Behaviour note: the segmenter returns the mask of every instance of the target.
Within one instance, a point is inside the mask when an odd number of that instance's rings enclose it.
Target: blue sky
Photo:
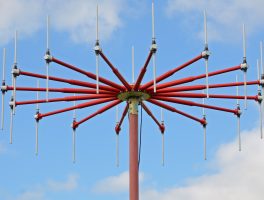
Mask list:
[[[54,200],[89,199],[98,200],[107,199],[119,200],[128,199],[128,122],[125,118],[120,137],[120,168],[115,167],[115,109],[112,109],[80,126],[77,131],[77,163],[72,163],[72,151],[71,131],[72,111],[41,120],[39,132],[39,156],[35,157],[35,105],[17,107],[14,123],[14,143],[9,146],[9,109],[7,102],[10,98],[10,91],[6,96],[6,110],[5,127],[0,136],[0,200]],[[176,114],[165,111],[165,167],[161,166],[161,135],[157,127],[147,115],[143,113],[142,148],[140,171],[140,194],[142,200],[154,199],[171,200],[177,198],[185,200],[220,199],[260,200],[264,193],[264,184],[262,172],[264,165],[263,155],[264,151],[263,140],[260,141],[258,103],[248,101],[248,109],[244,111],[241,119],[242,137],[242,152],[238,152],[236,125],[236,117],[231,114],[215,111],[206,110],[208,123],[208,161],[203,161],[203,134],[201,125]],[[146,58],[151,44],[151,1],[95,0],[59,0],[55,1],[13,0],[8,1],[0,0],[0,43],[1,51],[5,47],[7,51],[7,84],[11,85],[10,71],[13,61],[13,32],[18,29],[18,66],[21,70],[45,74],[45,63],[43,57],[45,50],[45,18],[48,13],[51,18],[51,53],[56,57],[91,72],[95,72],[95,58],[93,50],[95,38],[95,14],[97,1],[100,7],[100,30],[101,46],[104,52],[127,79],[131,83],[131,46],[135,45],[135,65],[138,73]],[[247,44],[248,62],[250,66],[248,73],[248,80],[256,80],[256,61],[259,57],[259,43],[263,38],[264,15],[261,9],[264,5],[262,0],[243,1],[239,0],[225,1],[213,1],[203,0],[197,1],[168,0],[164,1],[155,1],[156,19],[156,34],[158,47],[157,58],[157,73],[161,74],[198,55],[203,51],[203,11],[206,7],[208,14],[208,27],[209,47],[212,54],[209,61],[209,70],[212,71],[238,65],[242,62],[242,24],[245,23],[247,30]],[[204,61],[202,60],[174,75],[170,80],[204,73]],[[50,75],[83,80],[87,78],[53,63],[50,68]],[[210,83],[234,82],[236,73],[242,81],[242,72],[239,71],[209,79]],[[72,103],[40,104],[40,111],[44,113],[56,109],[71,106]],[[210,99],[206,103],[234,109],[237,101]],[[100,67],[100,75],[118,82],[108,67],[101,60]],[[26,86],[36,86],[36,79],[20,76],[17,85]],[[202,109],[176,105],[174,106],[201,118]],[[98,106],[77,111],[77,118],[80,120],[101,107]],[[35,93],[17,92],[17,100],[35,99]],[[235,88],[209,90],[214,94],[235,94]],[[144,82],[152,80],[152,67],[149,66]],[[248,91],[249,95],[257,95],[257,86],[249,86]],[[161,109],[149,105],[155,115],[159,118]],[[51,87],[67,87],[67,85],[50,82]],[[51,97],[67,96],[63,94],[51,94]],[[45,81],[40,81],[41,86],[45,88]],[[194,83],[203,84],[204,79]],[[40,96],[45,99],[45,92]],[[124,105],[120,106],[120,114]],[[243,93],[243,88],[238,92]]]

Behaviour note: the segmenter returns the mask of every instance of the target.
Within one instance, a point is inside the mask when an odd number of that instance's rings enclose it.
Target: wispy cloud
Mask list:
[[[208,22],[209,36],[208,36],[210,40],[227,40],[239,38],[236,36],[241,33],[242,28],[242,24],[245,23],[250,34],[251,33],[263,31],[264,20],[263,22],[264,14],[263,9],[264,1],[260,0],[235,0],[229,1],[225,0],[221,1],[201,0],[190,1],[180,0],[167,0],[167,12],[169,16],[179,16],[181,15],[185,22],[189,24],[189,26],[194,23],[189,22],[199,23],[196,19],[202,19],[203,11],[206,8],[208,15]],[[202,25],[202,20],[200,20],[201,24]],[[202,26],[201,27],[201,33],[202,31]]]
[[[23,37],[31,35],[42,29],[44,29],[46,24],[45,21],[47,13],[51,16],[51,27],[57,30],[69,33],[71,39],[76,42],[94,42],[95,38],[96,12],[96,5],[99,4],[100,35],[101,39],[108,39],[113,33],[116,30],[122,26],[121,15],[127,13],[125,8],[129,8],[128,2],[121,0],[59,0],[55,1],[51,0],[37,0],[39,1],[31,0],[0,0],[0,11],[1,15],[0,24],[0,44],[4,44],[10,41],[14,34],[15,29],[19,31],[20,37]]]
[[[106,194],[104,193],[111,194],[115,194],[120,193],[127,192],[129,188],[129,174],[128,172],[124,172],[116,176],[114,176],[108,177],[98,182],[94,187],[94,191],[97,193],[101,193]],[[144,175],[145,174],[141,173],[139,175],[139,180],[141,183],[144,179]]]
[[[213,163],[214,168],[219,172],[212,175],[205,175],[197,178],[189,179],[184,187],[173,187],[160,190],[155,188],[146,190],[142,193],[142,200],[172,200],[176,199],[189,200],[199,200],[208,199],[221,200],[223,199],[228,200],[232,200],[236,199],[245,200],[251,199],[258,200],[263,198],[264,192],[263,190],[264,186],[263,174],[264,162],[263,156],[264,150],[263,140],[259,140],[259,131],[256,130],[242,134],[243,142],[243,151],[241,152],[236,151],[237,145],[237,140],[221,146],[218,151],[215,159]]]
[[[78,186],[78,180],[79,176],[75,174],[70,174],[72,175],[69,175],[66,181],[61,181],[49,180],[47,183],[48,189],[54,191],[70,191],[75,190]]]

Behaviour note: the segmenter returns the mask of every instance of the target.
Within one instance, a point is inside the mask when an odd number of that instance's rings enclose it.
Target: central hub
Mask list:
[[[150,94],[144,92],[138,91],[126,91],[128,92],[123,92],[117,95],[117,98],[123,101],[126,101],[131,98],[137,98],[142,100],[146,100],[150,98],[151,97]]]

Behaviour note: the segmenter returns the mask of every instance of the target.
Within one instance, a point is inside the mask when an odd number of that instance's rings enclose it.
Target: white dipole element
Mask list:
[[[263,43],[261,40],[260,45],[260,65],[262,72],[262,74],[264,74],[264,70],[263,61]]]
[[[99,55],[96,55],[96,93],[99,94]]]
[[[73,118],[75,121],[77,116],[76,113],[76,109],[74,109],[73,112]],[[76,101],[73,101],[73,106],[76,106]],[[75,92],[74,94],[74,98],[76,96]]]
[[[258,88],[258,97],[262,99],[258,101],[259,105],[260,121],[260,131],[261,139],[263,139],[263,129],[262,120],[263,116],[262,105],[263,100],[261,94],[261,88],[259,83]],[[260,66],[258,58],[257,60],[257,80],[261,80],[260,73]]]
[[[49,58],[46,61],[46,100],[48,103],[49,99],[49,63],[50,61],[48,60]],[[48,54],[48,57],[50,53],[49,50],[49,31],[50,19],[48,14],[47,16],[47,20],[46,24],[47,22],[46,27],[47,25],[46,29],[47,27],[46,34],[46,41],[47,49],[46,54]]]
[[[99,7],[97,3],[96,14],[96,41],[99,41]]]
[[[73,163],[77,162],[76,161],[76,131],[77,130],[73,129],[72,136],[72,155]]]
[[[116,167],[119,167],[119,134],[116,134]]]
[[[14,46],[14,65],[12,73],[13,73],[13,94],[14,104],[16,101],[16,76],[18,76],[14,73],[16,73],[15,71],[17,68],[17,38],[18,32],[16,29],[15,33]],[[13,110],[13,116],[15,113],[15,103],[13,108],[12,112]]]
[[[205,9],[204,11],[204,35],[205,39],[204,37],[205,42],[205,52],[207,53],[206,57],[205,58],[205,63],[206,79],[206,90],[207,98],[209,98],[209,82],[208,78],[209,79],[208,75],[208,52],[207,52],[206,51],[208,51],[208,39],[207,26],[207,14]]]
[[[135,81],[135,57],[134,46],[132,46],[132,82],[134,85]]]
[[[116,124],[120,123],[119,122],[119,108],[117,104],[116,109]]]
[[[165,157],[164,159],[165,155],[165,140],[164,135],[166,134],[162,133],[162,166],[164,166],[165,162]]]
[[[246,53],[246,37],[245,24],[243,24],[243,63],[245,66],[244,70],[243,68],[244,74],[244,97],[245,103],[244,101],[245,111],[247,108],[247,73],[246,75],[247,69]]]
[[[205,118],[205,108],[203,106],[202,111],[202,113]],[[202,103],[204,106],[205,102],[205,98],[202,98]],[[205,90],[203,90],[203,94],[205,94]]]
[[[15,38],[14,43],[14,64],[17,64],[17,35],[18,31],[16,29],[15,33],[14,38],[15,36],[14,40]]]
[[[36,120],[36,136],[35,140],[36,138],[35,145],[36,156],[38,156],[38,150],[39,148],[38,149],[39,144],[38,146],[39,130],[38,132],[39,126],[39,120]],[[39,103],[37,103],[36,106],[36,114],[40,113],[39,112]],[[39,80],[37,80],[37,88],[41,87],[39,85]],[[39,100],[39,91],[37,91],[37,100]]]
[[[240,87],[236,86],[236,96],[239,96],[239,88]],[[238,107],[239,105],[239,99],[237,97],[236,101]],[[236,74],[236,83],[238,83],[238,76]]]
[[[205,125],[203,126],[204,132],[204,160],[207,160],[207,139],[206,126]]]
[[[260,70],[260,66],[258,58],[257,60],[257,80],[261,81],[259,80],[261,80]],[[258,92],[260,92],[260,84],[258,84]]]
[[[155,20],[154,5],[154,0],[152,0],[152,40],[155,40]]]
[[[3,48],[3,57],[2,74],[3,72],[2,77],[2,86],[4,87],[5,85],[5,75],[6,59],[6,50],[7,49]],[[1,130],[3,130],[4,126],[4,108],[5,92],[6,92],[3,87],[2,90],[2,105],[1,120]]]
[[[160,108],[161,114],[161,124],[164,124],[164,109],[162,108]]]
[[[154,93],[156,93],[156,53],[154,53],[153,56],[152,60],[153,58],[153,79],[154,89]]]

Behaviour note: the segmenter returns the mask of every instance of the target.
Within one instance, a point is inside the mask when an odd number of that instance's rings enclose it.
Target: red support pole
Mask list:
[[[129,200],[139,200],[139,178],[138,157],[138,106],[139,100],[136,98],[132,98],[130,99],[129,100],[129,190],[130,196]]]
[[[199,55],[187,62],[181,65],[176,68],[165,73],[156,78],[156,83],[157,83],[171,76],[175,73],[188,66],[201,59],[202,58],[203,58],[202,54]],[[152,86],[154,82],[153,80],[141,86],[140,89],[141,90],[143,91],[147,89],[151,86]]]
[[[202,75],[194,76],[193,76],[176,80],[169,82],[157,85],[157,90],[159,89],[166,88],[171,86],[178,85],[190,82],[201,79],[206,77],[206,74],[200,74]],[[208,75],[209,77],[225,73],[230,72],[241,69],[241,65],[229,68],[228,68],[221,70],[216,71],[208,73]],[[153,89],[153,87],[152,87],[148,89],[148,91],[152,91]]]
[[[150,61],[153,54],[153,51],[150,51],[146,61],[143,67],[142,68],[140,73],[134,86],[134,90],[137,91],[139,88],[143,78],[146,72],[147,68],[148,65]]]
[[[90,78],[96,80],[96,75],[92,73],[81,69],[57,59],[57,58],[52,57],[51,61],[52,61],[60,65],[75,71],[85,75]],[[124,87],[113,82],[109,80],[102,77],[99,77],[99,81],[105,84],[120,90],[121,91],[125,91],[125,87]]]
[[[96,88],[96,84],[76,80],[60,78],[58,77],[49,76],[49,80],[51,80],[61,82],[68,83],[68,84],[80,86],[92,88]],[[20,71],[20,75],[23,75],[33,77],[44,79],[48,78],[46,77],[48,76],[29,72],[22,71]],[[112,91],[119,92],[119,90],[112,87],[107,86],[103,85],[100,85],[100,89],[108,91]]]
[[[113,72],[117,77],[123,84],[126,88],[127,90],[131,90],[131,87],[128,83],[120,73],[107,58],[103,53],[104,52],[100,51],[99,52],[100,55],[103,59],[108,65],[112,70]]]
[[[161,93],[176,92],[186,91],[201,90],[206,89],[206,85],[194,85],[190,86],[182,86],[167,88],[165,88],[157,90],[157,93]],[[220,88],[227,87],[240,86],[244,86],[245,83],[244,82],[232,82],[232,83],[214,84],[209,85],[209,88]],[[260,81],[258,80],[254,81],[250,81],[246,82],[247,85],[260,85]]]

